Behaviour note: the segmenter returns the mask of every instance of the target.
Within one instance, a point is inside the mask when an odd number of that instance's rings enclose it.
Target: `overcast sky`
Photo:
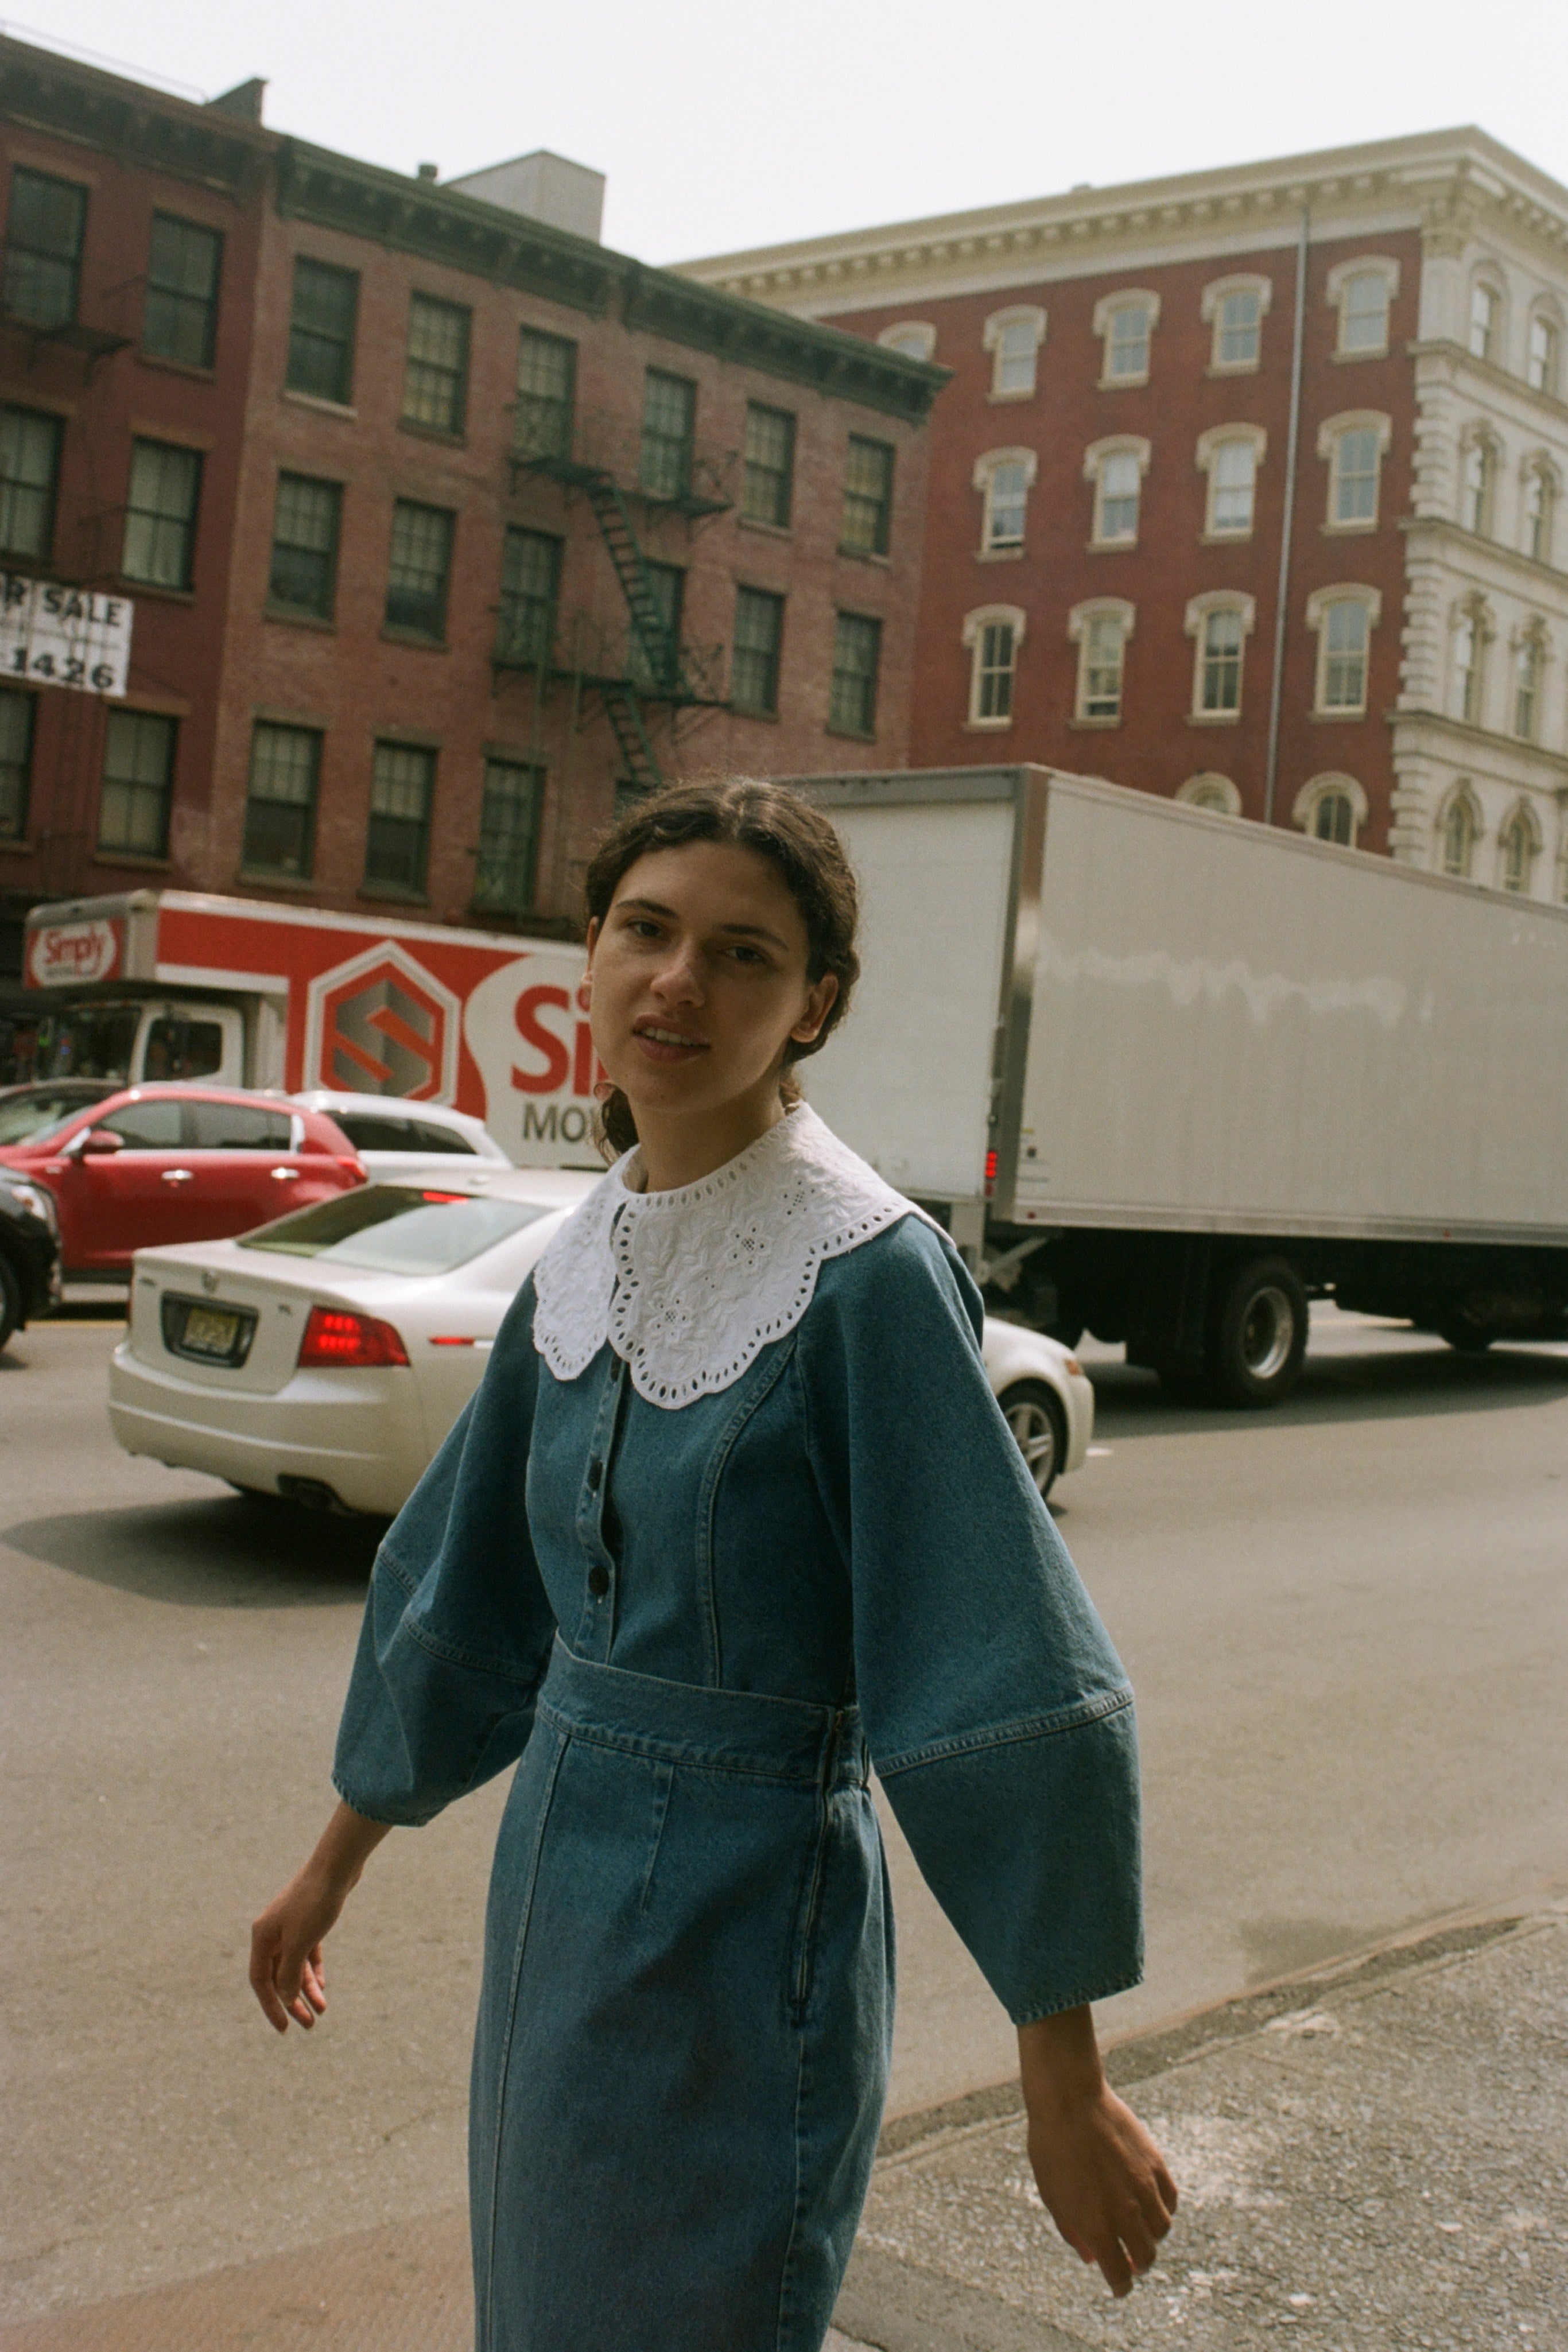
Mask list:
[[[656,262],[1061,191],[1468,122],[1477,122],[1559,179],[1568,182],[1568,8],[1562,0],[988,0],[984,7],[922,0],[22,0],[26,29],[209,95],[252,76],[266,77],[268,125],[404,172],[428,159],[447,177],[543,145],[607,173],[606,243]]]

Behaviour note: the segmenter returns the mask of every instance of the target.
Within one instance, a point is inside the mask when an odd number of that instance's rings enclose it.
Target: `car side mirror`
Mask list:
[[[80,1147],[80,1156],[84,1159],[113,1156],[125,1149],[124,1139],[119,1134],[105,1128],[92,1128],[86,1132]]]

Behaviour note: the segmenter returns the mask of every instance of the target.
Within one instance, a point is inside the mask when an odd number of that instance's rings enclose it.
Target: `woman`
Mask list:
[[[309,1864],[255,1925],[251,1983],[279,2032],[325,2009],[321,1941],[388,1827],[420,1822],[521,1757],[495,1853],[472,2083],[470,2187],[480,2352],[817,2352],[829,2321],[868,2182],[885,2086],[891,2021],[892,1921],[867,1768],[873,1763],[930,1884],[1016,2022],[1035,2176],[1064,2237],[1124,2294],[1168,2228],[1176,2195],[1154,2146],[1101,2076],[1088,2004],[1138,1979],[1137,1773],[1130,1690],[989,1391],[979,1354],[980,1300],[945,1237],[834,1137],[800,1099],[791,1072],[843,1018],[856,975],[854,884],[832,826],[782,788],[743,781],[676,788],[626,815],[598,852],[586,881],[593,1039],[612,1086],[604,1124],[621,1158],[548,1247],[502,1326],[484,1382],[381,1547],[338,1744],[338,1808]]]

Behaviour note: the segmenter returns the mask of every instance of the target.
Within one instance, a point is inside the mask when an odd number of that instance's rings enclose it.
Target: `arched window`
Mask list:
[[[1557,478],[1549,459],[1540,455],[1529,462],[1525,469],[1523,503],[1526,551],[1535,561],[1551,565],[1553,559],[1554,527],[1557,499]]]
[[[1540,622],[1532,622],[1521,632],[1514,642],[1513,696],[1512,724],[1514,734],[1522,741],[1532,743],[1538,740],[1542,678],[1545,660],[1544,633]]]
[[[1098,599],[1078,605],[1069,614],[1068,637],[1078,644],[1079,656],[1074,713],[1079,722],[1109,725],[1120,722],[1122,710],[1126,646],[1132,634],[1136,608],[1122,599]]]
[[[1381,614],[1381,596],[1378,591],[1358,583],[1341,583],[1314,593],[1307,604],[1307,625],[1318,633],[1319,652],[1314,708],[1319,716],[1355,717],[1364,714],[1368,697],[1371,634]]]
[[[972,653],[967,724],[975,729],[996,730],[1011,725],[1018,650],[1025,634],[1026,615],[1022,609],[1008,605],[990,605],[966,614],[963,627],[963,643]]]
[[[990,396],[993,401],[1023,399],[1036,393],[1038,351],[1046,337],[1047,313],[1037,306],[1016,306],[987,318],[983,332],[983,349],[993,352],[993,377]]]
[[[1237,721],[1241,707],[1246,638],[1253,628],[1255,600],[1233,591],[1209,592],[1189,601],[1185,617],[1186,632],[1195,639],[1192,719],[1214,725]]]
[[[883,330],[876,338],[879,346],[920,361],[931,361],[935,349],[937,333],[936,326],[925,322],[903,321]]]
[[[1297,796],[1293,813],[1297,824],[1311,837],[1342,846],[1353,847],[1368,815],[1368,802],[1363,789],[1354,777],[1340,773],[1326,773],[1310,780]]]
[[[1487,434],[1479,431],[1472,435],[1464,449],[1461,465],[1460,521],[1465,529],[1479,536],[1491,535],[1496,471],[1496,445]]]
[[[1327,527],[1335,532],[1373,530],[1378,519],[1381,464],[1391,440],[1391,419],[1381,412],[1352,411],[1327,419],[1319,430],[1318,452],[1330,465]]]
[[[1481,725],[1484,712],[1486,656],[1492,635],[1489,612],[1482,598],[1469,597],[1456,611],[1453,627],[1453,707],[1455,715],[1470,725]]]
[[[1502,300],[1500,289],[1487,278],[1477,278],[1472,285],[1469,314],[1468,344],[1471,356],[1499,364],[1502,310]]]
[[[1095,546],[1129,546],[1136,542],[1139,527],[1142,478],[1150,462],[1151,446],[1147,440],[1131,436],[1119,436],[1092,444],[1085,453],[1085,477],[1095,486],[1091,535]]]
[[[1530,895],[1534,862],[1541,845],[1540,830],[1530,804],[1521,799],[1504,820],[1498,835],[1498,887],[1517,895]]]
[[[1241,813],[1241,796],[1232,779],[1213,772],[1205,772],[1193,776],[1182,784],[1175,795],[1177,801],[1186,805],[1220,814],[1238,817]]]
[[[1327,300],[1339,313],[1338,354],[1342,359],[1373,357],[1387,353],[1391,307],[1400,284],[1399,262],[1388,257],[1363,256],[1337,265],[1327,274]]]
[[[976,461],[973,479],[983,499],[981,554],[993,555],[1021,552],[1024,544],[1028,491],[1036,477],[1037,462],[1035,451],[1013,447],[986,453]]]
[[[1537,309],[1530,320],[1527,358],[1527,379],[1531,387],[1554,397],[1560,396],[1560,331],[1557,321],[1543,310]]]
[[[1195,463],[1207,476],[1205,537],[1242,539],[1250,536],[1254,526],[1257,471],[1268,445],[1265,428],[1254,425],[1225,425],[1210,428],[1198,437]]]
[[[1272,281],[1262,276],[1239,275],[1213,282],[1205,288],[1201,299],[1201,316],[1213,329],[1210,366],[1212,373],[1236,373],[1256,371],[1260,362],[1262,321],[1271,305]]]
[[[1475,848],[1481,831],[1480,812],[1468,783],[1461,782],[1453,789],[1439,817],[1437,828],[1438,858],[1441,871],[1453,878],[1471,878]]]
[[[1160,296],[1142,289],[1127,289],[1104,298],[1097,304],[1093,320],[1094,332],[1104,340],[1101,386],[1142,384],[1149,380],[1152,336],[1160,313]]]

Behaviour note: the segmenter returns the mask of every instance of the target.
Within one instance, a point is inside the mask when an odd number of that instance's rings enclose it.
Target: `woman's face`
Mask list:
[[[731,845],[701,842],[648,852],[622,878],[602,924],[591,924],[588,935],[592,1032],[599,1061],[635,1109],[657,1116],[709,1114],[776,1081],[786,1045],[815,1038],[838,991],[833,975],[813,983],[807,978],[808,938],[801,911],[773,866],[756,853]]]

